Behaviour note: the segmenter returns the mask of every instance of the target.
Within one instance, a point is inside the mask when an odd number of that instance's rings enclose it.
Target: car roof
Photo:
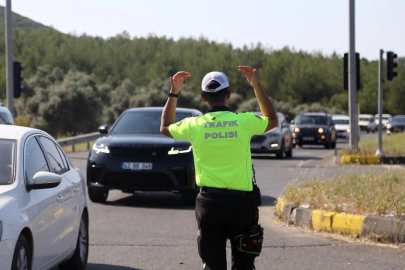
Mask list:
[[[125,111],[126,112],[134,112],[138,111],[153,112],[161,112],[163,111],[163,107],[143,107],[139,108],[132,108]],[[202,115],[202,112],[198,110],[194,109],[186,108],[176,108],[176,112],[180,112],[189,113],[187,112],[193,113],[197,115]]]
[[[405,115],[395,115],[394,118],[405,118]]]
[[[392,115],[388,114],[382,114],[382,117],[392,117]],[[378,115],[380,114],[375,114],[376,117],[380,116]]]
[[[0,125],[0,139],[20,139],[27,136],[32,135],[30,134],[40,133],[48,135],[47,133],[40,130],[26,127],[10,125]]]
[[[332,115],[332,119],[346,119],[344,120],[349,119],[350,119],[350,117],[346,115],[342,115],[338,114],[340,115]]]
[[[374,117],[374,115],[368,114],[360,114],[359,117],[371,117],[369,118]]]
[[[11,114],[10,110],[6,107],[2,106],[0,106],[0,111],[2,112],[6,112]]]

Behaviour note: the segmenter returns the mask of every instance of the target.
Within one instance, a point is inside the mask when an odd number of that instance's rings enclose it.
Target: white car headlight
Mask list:
[[[350,128],[349,128],[345,130],[347,131],[346,132],[350,133],[348,132],[350,132]]]
[[[387,124],[387,128],[391,128],[391,124]]]
[[[192,150],[192,146],[191,145],[189,146],[183,146],[173,147],[168,151],[168,155],[173,155],[177,154],[188,153]]]
[[[106,153],[106,154],[110,153],[110,151],[107,145],[101,144],[94,144],[93,146],[93,150],[96,151],[97,155],[99,153]]]

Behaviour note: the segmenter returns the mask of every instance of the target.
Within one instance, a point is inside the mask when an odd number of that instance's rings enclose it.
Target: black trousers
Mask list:
[[[206,270],[227,270],[226,253],[226,242],[228,238],[231,242],[232,258],[232,270],[255,270],[254,264],[255,255],[242,252],[236,249],[234,241],[236,236],[247,232],[251,226],[255,223],[255,213],[257,209],[251,196],[245,198],[228,195],[214,194],[208,194],[201,190],[196,199],[196,217],[199,231],[198,240],[198,250],[204,266]]]

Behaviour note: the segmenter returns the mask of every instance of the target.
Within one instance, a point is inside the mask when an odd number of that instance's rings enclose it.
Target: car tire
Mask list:
[[[286,153],[286,157],[287,157],[291,158],[293,155],[293,145],[291,142],[290,145],[289,149]]]
[[[108,189],[98,189],[100,188],[94,189],[89,187],[88,190],[89,199],[93,202],[98,203],[104,203],[107,199],[109,191]]]
[[[276,153],[276,157],[279,159],[283,159],[285,155],[285,144],[284,140],[282,140],[280,150]]]
[[[16,270],[25,269],[30,270],[31,268],[31,251],[27,240],[24,235],[20,235],[17,241],[15,248],[13,257],[11,270]],[[25,265],[26,267],[23,266]]]
[[[330,149],[332,146],[331,138],[330,136],[328,141],[324,146],[326,149]]]
[[[67,261],[58,266],[63,270],[68,270],[72,269],[79,270],[83,270],[86,268],[88,259],[89,244],[88,223],[88,216],[84,213],[81,218],[78,237],[75,250],[73,256]]]

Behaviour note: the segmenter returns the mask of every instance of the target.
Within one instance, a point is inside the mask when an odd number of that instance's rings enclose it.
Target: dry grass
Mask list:
[[[305,184],[288,184],[285,196],[288,203],[300,206],[306,205],[313,209],[319,209],[331,211],[365,215],[385,215],[397,217],[405,217],[405,173],[401,170],[391,170],[384,174],[364,174],[359,176],[355,174],[349,175],[339,175],[332,179],[321,181],[317,179]]]
[[[386,156],[405,156],[405,133],[396,133],[398,134],[386,135],[383,136],[383,150]],[[353,154],[360,155],[374,155],[378,147],[378,138],[372,138],[368,139],[359,141],[359,152],[352,152],[348,149],[344,149],[338,152],[338,155],[349,155]]]

